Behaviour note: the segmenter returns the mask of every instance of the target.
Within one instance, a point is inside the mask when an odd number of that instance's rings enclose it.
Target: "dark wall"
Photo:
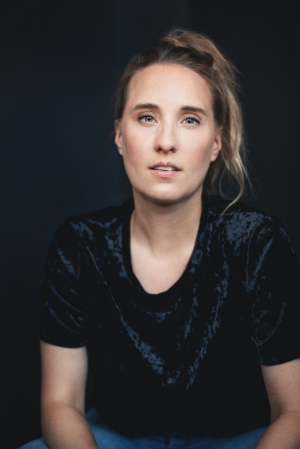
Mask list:
[[[239,70],[242,89],[241,96],[245,121],[250,167],[256,200],[252,203],[269,212],[280,216],[288,231],[299,258],[300,254],[300,179],[299,174],[300,156],[297,132],[299,125],[300,62],[299,58],[300,44],[300,31],[296,10],[297,2],[289,0],[284,2],[236,0],[207,2],[205,7],[201,1],[189,0],[187,24],[207,34],[223,47],[227,55]]]
[[[0,380],[2,438],[9,436],[11,443],[4,446],[14,448],[39,434],[39,365],[37,332],[38,324],[39,288],[47,247],[55,229],[68,216],[121,202],[130,192],[119,157],[113,145],[111,99],[115,84],[128,59],[138,50],[153,43],[159,36],[173,27],[186,27],[205,33],[218,43],[241,72],[242,98],[253,182],[256,196],[251,202],[267,211],[281,216],[299,257],[300,253],[299,177],[298,120],[299,81],[300,77],[298,26],[293,2],[284,2],[282,7],[267,2],[174,0],[130,1],[63,0],[59,1],[35,0],[22,1],[8,0],[0,4],[0,64],[1,232],[1,265],[0,342],[1,361]]]

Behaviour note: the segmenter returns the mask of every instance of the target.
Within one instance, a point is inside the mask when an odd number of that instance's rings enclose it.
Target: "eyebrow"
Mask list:
[[[186,111],[189,112],[189,111],[193,112],[197,112],[203,114],[205,116],[207,115],[204,109],[203,109],[199,107],[192,106],[186,105],[188,106],[183,106],[180,108],[182,111]]]
[[[160,108],[156,105],[151,103],[145,103],[141,104],[138,104],[134,107],[132,111],[135,111],[141,109],[158,109]]]
[[[204,116],[208,115],[206,113],[202,108],[193,106],[185,105],[180,108],[181,111],[192,112],[197,112],[203,114]],[[141,103],[143,104],[138,104],[133,108],[132,112],[142,109],[158,109],[160,108],[156,105],[151,103]]]

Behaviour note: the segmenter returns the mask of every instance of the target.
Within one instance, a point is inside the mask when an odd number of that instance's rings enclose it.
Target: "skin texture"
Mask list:
[[[42,371],[41,408],[42,416],[42,429],[44,437],[51,449],[94,449],[98,447],[89,426],[84,417],[85,389],[87,374],[87,352],[85,347],[81,348],[66,348],[55,346],[41,341]]]
[[[254,449],[300,449],[300,359],[297,359],[283,364],[271,366],[262,366],[262,372],[268,395],[271,412],[271,423]]]
[[[199,75],[190,69],[179,65],[153,65],[140,71],[134,76],[129,85],[128,99],[122,120],[116,123],[116,135],[115,139],[119,152],[123,157],[125,168],[132,185],[135,199],[140,196],[159,203],[173,204],[183,201],[192,196],[196,196],[198,201],[201,195],[202,187],[210,163],[216,159],[221,148],[221,133],[215,126],[212,108],[211,93],[205,80]],[[166,163],[171,162],[181,169],[171,178],[163,177],[165,172],[159,173],[150,169],[159,162]],[[148,104],[154,107],[137,107]],[[203,111],[192,111],[193,107]]]
[[[193,249],[201,216],[201,196],[204,179],[210,164],[217,158],[222,145],[222,130],[215,126],[213,115],[210,90],[205,80],[188,68],[177,65],[153,65],[136,73],[130,83],[127,102],[122,119],[115,122],[117,147],[124,160],[125,168],[132,184],[135,206],[131,221],[131,236],[130,245],[133,270],[145,289],[151,293],[158,293],[167,289],[179,278],[185,268]],[[84,416],[84,396],[87,373],[87,348],[62,348],[41,342],[42,362],[42,426],[45,439],[52,449],[98,448]],[[257,445],[256,449],[300,449],[300,361],[296,360],[280,365],[262,368],[272,414],[272,422]],[[178,171],[153,170],[154,165],[176,164]]]
[[[193,250],[201,214],[201,197],[204,179],[210,164],[217,158],[222,145],[221,130],[215,126],[212,105],[211,93],[207,83],[201,76],[185,66],[173,65],[153,65],[136,73],[129,84],[128,99],[122,120],[116,122],[116,132],[115,141],[120,153],[123,157],[125,168],[133,188],[135,207],[131,223],[131,255],[133,271],[148,293],[157,293],[167,290],[181,275],[185,268]],[[153,165],[173,164],[178,167],[178,171],[153,170]]]

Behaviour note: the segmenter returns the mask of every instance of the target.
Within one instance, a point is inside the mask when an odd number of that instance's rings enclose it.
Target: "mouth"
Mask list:
[[[180,169],[175,165],[169,162],[167,163],[161,163],[161,162],[149,168],[152,170],[167,171],[169,172],[172,171],[180,171]]]

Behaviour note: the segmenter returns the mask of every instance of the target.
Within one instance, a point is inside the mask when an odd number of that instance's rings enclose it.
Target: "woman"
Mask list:
[[[217,449],[221,448],[294,449],[300,447],[300,364],[299,329],[296,311],[299,297],[299,269],[287,237],[278,220],[238,202],[244,190],[245,171],[242,155],[242,122],[233,68],[211,41],[196,33],[174,31],[160,41],[157,47],[143,52],[131,60],[120,82],[116,106],[115,141],[132,186],[133,198],[121,205],[70,219],[58,230],[50,248],[42,288],[43,299],[41,324],[42,376],[42,425],[44,437],[50,448],[167,448],[185,447]],[[225,174],[237,180],[240,192],[231,203],[214,194]],[[85,416],[85,389],[89,359],[94,378],[93,409]],[[48,447],[41,439],[25,447],[30,448]]]

